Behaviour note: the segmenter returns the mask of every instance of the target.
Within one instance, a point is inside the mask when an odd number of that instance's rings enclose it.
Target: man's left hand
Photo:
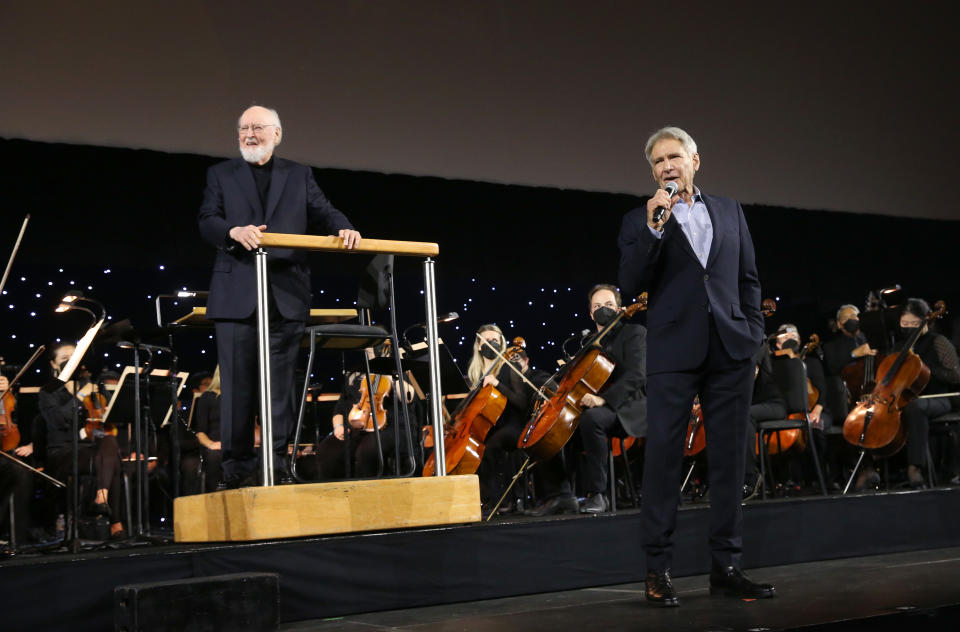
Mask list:
[[[355,249],[359,244],[361,237],[360,233],[358,231],[350,229],[341,229],[337,235],[343,240],[346,249]]]
[[[584,395],[580,402],[582,406],[590,408],[599,407],[603,406],[606,403],[604,399],[596,395],[588,393]]]

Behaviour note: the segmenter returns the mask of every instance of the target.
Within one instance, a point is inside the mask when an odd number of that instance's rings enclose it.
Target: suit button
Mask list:
[[[709,274],[704,274],[704,281],[708,281],[709,279]]]

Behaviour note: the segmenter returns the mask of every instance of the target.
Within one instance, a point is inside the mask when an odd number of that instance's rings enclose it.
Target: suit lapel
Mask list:
[[[712,239],[711,246],[707,261],[706,269],[710,269],[718,255],[724,233],[722,229],[719,214],[715,208],[715,204],[710,201],[707,196],[702,194],[701,196],[708,211],[712,226]]]
[[[270,185],[268,192],[266,213],[264,222],[268,225],[271,217],[277,207],[284,188],[288,173],[287,166],[278,158],[274,160],[274,164],[272,169]]]
[[[262,206],[251,169],[244,160],[238,160],[235,175],[239,183],[241,190],[246,198],[252,209],[254,218],[263,218],[263,212]]]

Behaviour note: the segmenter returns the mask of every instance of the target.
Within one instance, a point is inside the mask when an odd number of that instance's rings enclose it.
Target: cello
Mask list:
[[[507,398],[492,384],[484,385],[482,377],[480,382],[461,403],[453,413],[451,422],[445,423],[444,436],[444,449],[447,474],[475,474],[485,453],[484,440],[501,416],[506,406]],[[522,337],[516,337],[509,348],[504,352],[502,360],[493,364],[484,376],[494,373],[502,366],[504,361],[508,362],[527,345]],[[422,475],[425,477],[434,475],[436,471],[435,455],[431,453],[424,465]]]
[[[871,393],[865,396],[848,415],[843,424],[843,437],[851,444],[863,450],[873,450],[879,457],[892,456],[901,450],[906,442],[906,431],[900,417],[901,410],[921,393],[930,380],[930,370],[912,350],[925,326],[942,317],[947,311],[943,300],[936,302],[934,309],[927,314],[923,322],[906,341],[902,351],[892,353],[885,357],[877,369],[876,384]]]
[[[642,293],[637,301],[623,310],[595,336],[591,343],[580,350],[570,363],[565,366],[554,393],[539,402],[533,417],[525,427],[518,441],[518,448],[524,450],[530,459],[536,462],[544,462],[556,455],[568,441],[577,427],[581,410],[580,402],[586,394],[597,394],[614,370],[614,361],[602,351],[600,344],[606,335],[625,317],[630,318],[638,311],[647,309],[647,293]]]

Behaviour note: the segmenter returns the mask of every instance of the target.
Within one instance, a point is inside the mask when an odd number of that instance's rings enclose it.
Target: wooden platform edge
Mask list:
[[[479,485],[476,475],[349,481],[266,487],[252,487],[177,498],[174,502],[174,530],[176,542],[217,542],[262,540],[476,522],[481,519]]]

